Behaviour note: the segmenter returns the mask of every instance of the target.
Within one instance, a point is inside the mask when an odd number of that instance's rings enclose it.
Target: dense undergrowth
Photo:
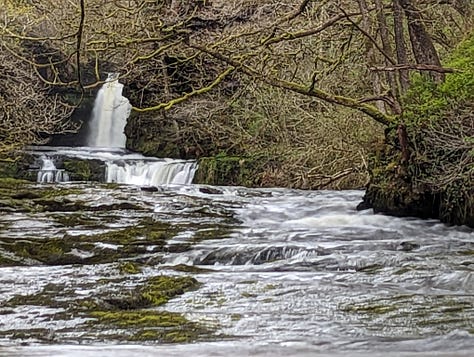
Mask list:
[[[448,75],[443,83],[437,84],[420,74],[414,78],[412,86],[406,97],[406,109],[398,127],[393,127],[388,133],[385,145],[373,159],[373,178],[366,197],[376,210],[399,215],[409,215],[438,218],[445,222],[474,226],[474,80],[474,32],[458,45],[444,65],[456,69],[455,73]],[[407,144],[403,144],[403,135],[406,135]]]

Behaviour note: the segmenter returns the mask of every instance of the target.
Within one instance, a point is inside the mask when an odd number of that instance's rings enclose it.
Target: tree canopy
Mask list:
[[[29,85],[45,95],[35,112],[11,97],[12,90],[1,90],[2,141],[36,142],[49,133],[71,129],[65,123],[70,107],[79,104],[78,97],[70,97],[71,91],[87,92],[104,82],[104,72],[119,72],[126,85],[135,112],[165,120],[171,116],[180,129],[179,136],[188,136],[201,148],[207,140],[216,143],[217,151],[238,152],[255,144],[255,136],[265,136],[264,130],[276,129],[268,136],[279,137],[285,131],[301,137],[310,130],[314,139],[321,136],[322,146],[348,150],[340,138],[330,142],[311,128],[322,124],[313,118],[330,118],[335,128],[344,120],[340,132],[354,126],[353,120],[360,112],[383,125],[394,125],[404,108],[404,96],[410,85],[410,73],[416,71],[437,83],[457,68],[444,68],[440,61],[472,27],[472,0],[347,0],[329,1],[295,0],[283,2],[271,0],[206,0],[192,1],[170,0],[130,0],[62,2],[51,1],[2,0],[1,45],[5,66],[23,69],[28,75],[14,81],[6,73],[2,79],[21,92],[21,85]],[[31,120],[42,117],[41,111],[49,113],[50,120],[33,125],[35,136],[16,136],[7,140],[10,125],[20,113]],[[290,113],[280,123],[275,112],[283,102]],[[364,151],[368,141],[358,138],[360,145],[353,153]],[[260,113],[265,119],[259,130],[253,130]],[[306,177],[315,168],[325,164],[313,162],[306,171]],[[379,129],[374,125],[364,124],[367,134]],[[259,97],[267,100],[257,109],[253,106]],[[182,123],[184,116],[191,124],[189,131]],[[335,173],[349,169],[347,162]],[[308,138],[302,146],[308,147],[313,139]],[[252,123],[242,116],[254,115]],[[364,165],[363,159],[357,159],[358,165]]]

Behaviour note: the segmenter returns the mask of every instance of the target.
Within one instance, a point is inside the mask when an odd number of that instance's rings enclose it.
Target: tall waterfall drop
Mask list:
[[[89,124],[89,133],[87,141],[87,145],[93,147],[108,147],[125,148],[126,138],[124,131],[131,108],[128,99],[122,96],[123,86],[118,80],[119,73],[109,73],[105,83],[99,91],[95,101],[91,120]]]

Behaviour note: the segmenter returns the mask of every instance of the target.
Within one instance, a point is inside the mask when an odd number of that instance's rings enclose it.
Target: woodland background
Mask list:
[[[108,72],[117,72],[134,109],[126,130],[129,148],[148,155],[200,159],[201,168],[198,179],[209,183],[257,186],[280,186],[309,189],[328,188],[359,188],[366,185],[373,174],[374,153],[387,151],[387,139],[392,140],[390,158],[383,162],[384,167],[402,176],[408,174],[399,164],[413,160],[417,135],[430,136],[436,147],[441,139],[433,133],[446,131],[446,123],[429,124],[425,133],[409,130],[411,123],[433,116],[427,112],[415,112],[427,102],[433,109],[432,94],[451,75],[463,84],[454,88],[452,98],[471,96],[472,76],[464,71],[473,63],[456,62],[451,55],[462,41],[472,43],[473,5],[472,0],[288,0],[202,0],[70,1],[0,0],[0,154],[3,160],[15,160],[16,150],[27,144],[43,144],[60,134],[75,133],[86,122],[93,98]],[[463,139],[456,144],[470,153],[472,149],[472,120],[472,115],[456,127]],[[466,103],[448,109],[473,112]]]

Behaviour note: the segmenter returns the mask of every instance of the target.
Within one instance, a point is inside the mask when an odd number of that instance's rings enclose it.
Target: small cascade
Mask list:
[[[47,157],[43,155],[41,158],[42,164],[40,169],[37,175],[37,182],[42,183],[48,183],[69,182],[69,175],[65,170],[61,169],[57,169],[52,159]]]
[[[116,150],[80,147],[44,147],[30,147],[28,152],[37,157],[35,168],[40,167],[37,176],[37,182],[65,182],[70,181],[70,177],[74,177],[73,168],[69,174],[63,169],[58,169],[52,157],[57,161],[61,161],[67,157],[70,162],[76,159],[83,164],[88,161],[94,162],[101,161],[106,165],[91,165],[99,171],[94,172],[94,177],[101,177],[98,181],[110,183],[119,183],[143,186],[154,186],[170,184],[187,185],[191,184],[198,166],[197,161],[170,159],[159,159],[129,152],[125,150]]]
[[[107,80],[98,93],[95,101],[91,120],[89,124],[89,134],[87,140],[87,145],[91,147],[109,147],[124,148],[126,143],[126,137],[124,133],[124,129],[131,110],[131,106],[127,98],[122,96],[123,86],[118,80],[118,73],[109,73]]]
[[[107,162],[107,182],[113,182],[122,183],[145,186],[154,186],[166,184],[180,184],[187,185],[191,184],[198,164],[194,162],[165,159],[160,161],[148,162],[143,161],[131,162],[127,162],[123,161],[119,163],[115,162]]]

